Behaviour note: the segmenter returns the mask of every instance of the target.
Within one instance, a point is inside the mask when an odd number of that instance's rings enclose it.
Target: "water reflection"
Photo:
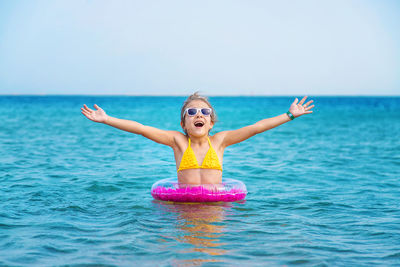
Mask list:
[[[228,251],[220,247],[224,245],[220,240],[224,235],[224,230],[225,226],[223,223],[226,217],[227,213],[232,207],[232,203],[195,203],[191,204],[187,203],[178,203],[162,202],[155,201],[162,209],[176,215],[177,221],[176,225],[179,230],[173,238],[179,242],[194,245],[190,248],[179,251],[177,258],[185,258],[185,260],[177,260],[172,264],[179,266],[199,266],[207,262],[218,262],[222,260],[209,258],[210,256],[214,257],[226,254]],[[205,258],[195,258],[187,259],[187,256],[196,252],[204,253]]]

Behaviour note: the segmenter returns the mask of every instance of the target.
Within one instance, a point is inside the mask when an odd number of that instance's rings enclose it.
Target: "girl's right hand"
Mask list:
[[[93,110],[89,108],[84,104],[84,106],[85,107],[81,108],[82,114],[86,116],[89,119],[95,122],[104,123],[107,121],[108,117],[108,116],[105,112],[105,111],[95,104],[94,106],[96,110]]]

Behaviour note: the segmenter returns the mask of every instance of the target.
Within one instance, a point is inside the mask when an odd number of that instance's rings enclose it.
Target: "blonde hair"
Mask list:
[[[199,92],[195,92],[186,99],[181,109],[181,120],[182,128],[184,129],[185,123],[185,110],[190,103],[191,102],[195,100],[199,100],[204,102],[205,103],[211,108],[212,108],[212,112],[210,116],[211,120],[211,121],[213,124],[217,122],[217,117],[216,113],[214,109],[210,103],[207,97],[199,95]],[[183,131],[187,134],[186,130]]]

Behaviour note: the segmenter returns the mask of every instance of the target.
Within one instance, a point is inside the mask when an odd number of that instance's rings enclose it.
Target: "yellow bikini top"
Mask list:
[[[198,162],[195,156],[194,152],[191,147],[191,141],[189,137],[188,143],[189,142],[188,146],[182,157],[179,167],[178,172],[182,170],[189,169],[196,169],[200,168],[205,169],[212,169],[221,170],[222,172],[222,167],[220,163],[217,155],[211,144],[211,143],[208,137],[209,149],[210,150],[208,150],[201,166],[198,165]]]

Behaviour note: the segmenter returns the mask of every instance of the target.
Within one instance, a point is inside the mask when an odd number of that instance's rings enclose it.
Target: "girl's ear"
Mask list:
[[[183,130],[185,131],[183,122],[181,120],[181,123],[180,123]]]

